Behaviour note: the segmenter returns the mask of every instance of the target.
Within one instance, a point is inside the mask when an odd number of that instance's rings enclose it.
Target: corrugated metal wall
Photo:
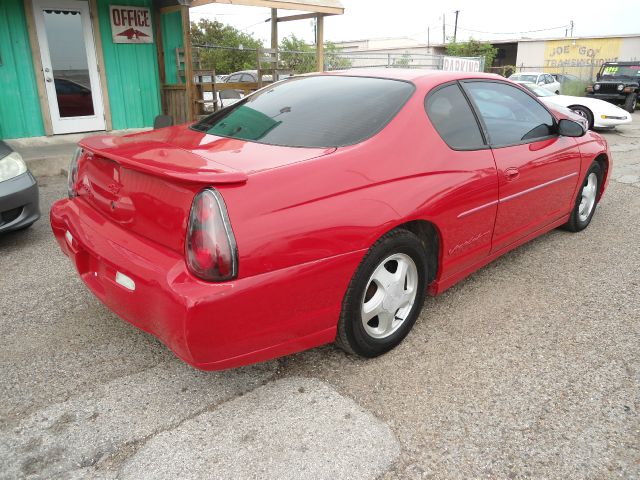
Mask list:
[[[98,0],[98,14],[108,88],[113,129],[135,128],[139,127],[152,126],[153,120],[160,112],[160,96],[156,44],[113,44],[109,16],[109,4],[151,7],[151,0]]]
[[[39,101],[25,16],[24,8],[22,0],[0,0],[0,139],[40,136],[45,134]]]

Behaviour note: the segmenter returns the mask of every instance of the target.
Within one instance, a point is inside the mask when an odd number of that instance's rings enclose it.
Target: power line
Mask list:
[[[570,25],[563,25],[561,26],[542,29],[530,30],[526,31],[510,32],[492,32],[480,30],[465,28],[458,26],[457,28],[461,30],[468,31],[476,33],[481,33],[495,35],[515,35],[527,33],[532,33],[563,29],[567,28]],[[454,27],[451,25],[446,25],[449,27]]]

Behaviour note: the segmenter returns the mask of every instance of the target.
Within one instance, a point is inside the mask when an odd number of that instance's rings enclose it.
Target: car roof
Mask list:
[[[545,74],[545,72],[535,71],[527,71],[525,72],[517,72],[512,74],[512,76],[515,75],[540,75]]]
[[[328,72],[324,72],[323,75],[336,76],[351,76],[381,78],[386,79],[409,81],[414,83],[429,86],[435,85],[455,80],[476,78],[483,79],[500,79],[504,80],[504,77],[496,74],[479,72],[457,72],[438,70],[414,69],[392,68],[357,68]],[[318,75],[310,72],[309,76]]]

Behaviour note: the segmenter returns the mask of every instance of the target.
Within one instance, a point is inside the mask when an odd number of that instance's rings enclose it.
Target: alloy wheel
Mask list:
[[[408,317],[416,300],[418,283],[418,273],[416,265],[411,257],[402,253],[396,253],[386,258],[378,264],[368,281],[361,304],[361,317],[363,326],[366,333],[373,338],[380,339],[386,338],[396,332]]]
[[[587,220],[592,212],[596,201],[598,180],[596,173],[592,171],[589,175],[586,180],[581,193],[581,198],[578,210],[578,216],[580,221],[583,222]]]

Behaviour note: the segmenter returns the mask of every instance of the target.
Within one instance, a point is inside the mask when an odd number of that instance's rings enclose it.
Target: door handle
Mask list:
[[[514,180],[519,177],[520,173],[518,169],[514,167],[509,167],[511,168],[507,168],[504,172],[505,177],[507,181],[511,181]]]

